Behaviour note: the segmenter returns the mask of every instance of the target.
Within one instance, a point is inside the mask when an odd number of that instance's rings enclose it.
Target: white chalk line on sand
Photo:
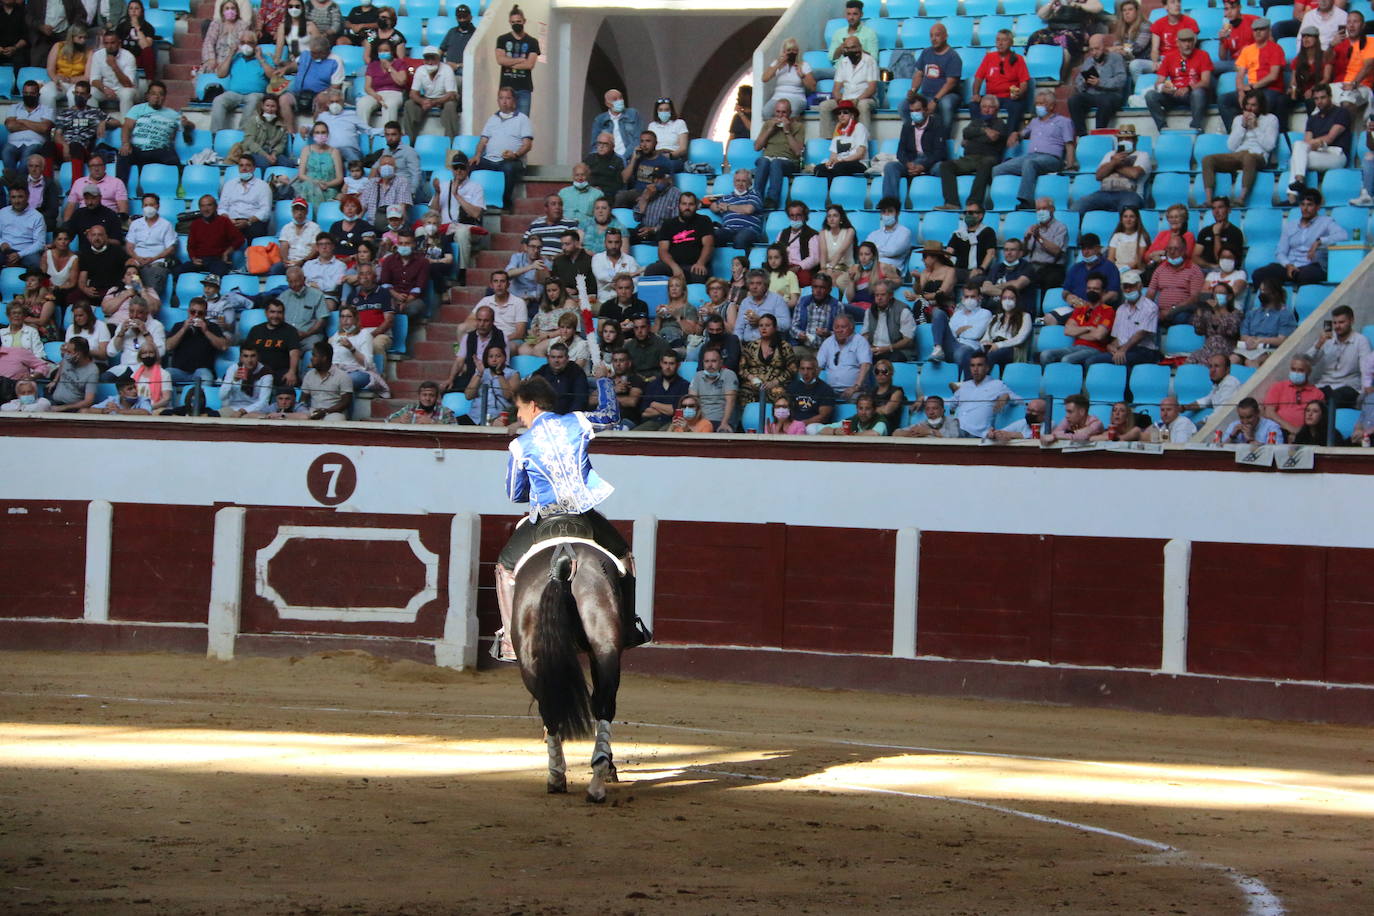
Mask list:
[[[1248,916],[1284,916],[1286,911],[1280,899],[1259,879],[1228,866],[1211,863],[1175,846],[1105,828],[971,799],[835,782],[825,783],[833,788],[860,793],[879,794],[963,805],[1130,843],[1193,867],[1222,872],[1243,895]],[[851,739],[836,739],[813,735],[764,734],[734,729],[721,729],[623,720],[618,726],[644,728],[759,739],[768,737],[874,749],[965,755],[1090,765],[1135,770],[1148,769],[1139,765],[993,752],[869,743]],[[252,706],[256,709],[449,719],[538,721],[534,715],[450,713],[301,705]],[[231,705],[209,700],[133,697],[11,691],[0,691],[0,696],[89,700],[150,705],[222,706]],[[778,782],[776,777],[692,767],[693,772],[752,781]],[[1233,777],[1206,776],[1213,780],[1260,784],[1311,791],[1329,791],[1320,787],[1287,785]]]

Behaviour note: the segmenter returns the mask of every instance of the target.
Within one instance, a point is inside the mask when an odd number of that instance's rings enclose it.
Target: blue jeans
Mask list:
[[[354,370],[347,373],[353,385],[355,391],[363,389],[370,381],[370,376],[367,372]]]
[[[784,178],[789,178],[798,172],[797,164],[789,159],[770,158],[761,156],[755,162],[755,190],[764,201],[772,201],[782,203],[782,190]]]
[[[1186,98],[1180,98],[1171,93],[1163,93],[1153,89],[1145,94],[1146,106],[1158,129],[1163,130],[1167,125],[1166,110],[1185,106],[1190,109],[1190,128],[1201,131],[1205,121],[1208,102],[1208,91],[1201,88],[1192,88]],[[1229,120],[1226,127],[1229,133]]]
[[[1363,181],[1363,187],[1365,192],[1374,195],[1374,153],[1366,152],[1361,160],[1361,166]]]
[[[208,384],[213,384],[217,381],[212,370],[208,368],[200,368],[191,373],[171,366],[168,370],[174,384],[178,386],[187,385],[199,380]]]
[[[1029,153],[1005,161],[994,167],[992,173],[993,177],[1011,174],[1020,175],[1021,179],[1017,194],[1018,201],[1025,203],[1033,203],[1035,196],[1035,188],[1039,175],[1056,173],[1063,168],[1063,159],[1046,153]]]
[[[714,233],[716,248],[731,247],[740,249],[747,253],[754,245],[759,244],[762,239],[762,233],[760,229],[752,227],[743,227],[735,229],[728,229],[722,226],[716,229]]]
[[[1052,349],[1040,352],[1038,359],[1042,366],[1057,362],[1062,362],[1072,364],[1087,364],[1091,362],[1094,356],[1104,353],[1093,347],[1072,345],[1069,347]],[[1111,354],[1106,354],[1109,359]]]
[[[1096,191],[1086,196],[1075,203],[1073,209],[1080,214],[1092,211],[1118,211],[1127,206],[1139,209],[1144,207],[1144,201],[1138,193],[1133,191]]]
[[[495,160],[483,158],[471,167],[476,170],[487,170],[500,171],[505,174],[505,185],[502,203],[503,209],[511,210],[515,184],[524,176],[525,162],[519,158]]]
[[[531,110],[532,90],[514,90],[518,111],[524,114],[528,117]]]
[[[1161,352],[1155,348],[1138,345],[1127,350],[1124,365],[1130,367],[1141,364],[1148,364],[1158,363],[1162,357]],[[1114,362],[1113,357],[1111,353],[1103,351],[1093,351],[1093,355],[1086,361],[1086,365],[1093,365]]]
[[[907,167],[899,161],[891,161],[884,166],[882,176],[882,197],[901,200],[904,209],[906,205],[905,197],[901,192],[901,181],[907,177]]]
[[[933,344],[943,348],[947,361],[954,362],[959,366],[961,378],[966,375],[969,361],[973,355],[983,352],[981,346],[963,343],[956,338],[950,327],[950,319],[943,309],[932,309],[931,321]],[[946,393],[942,392],[940,396],[944,397]]]
[[[258,168],[265,169],[275,166],[289,168],[293,168],[298,166],[297,159],[284,153],[273,158],[260,153],[253,154],[254,163]],[[345,163],[350,160],[344,159]]]
[[[0,154],[5,169],[21,171],[25,170],[25,163],[29,155],[42,152],[42,144],[18,146],[12,143],[7,143]],[[32,201],[31,203],[36,206],[40,202]]]
[[[942,97],[937,101],[930,96],[926,96],[922,93],[928,104],[934,104],[938,105],[942,123],[948,128],[953,125],[957,116],[958,110],[962,103],[962,91],[957,88]]]

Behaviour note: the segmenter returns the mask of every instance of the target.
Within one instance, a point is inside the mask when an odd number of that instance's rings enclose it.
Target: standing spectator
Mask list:
[[[947,128],[940,114],[936,112],[934,103],[928,103],[924,96],[912,92],[907,101],[907,117],[903,119],[900,131],[896,159],[883,167],[882,197],[900,199],[906,197],[902,192],[902,182],[919,176],[936,174],[937,166],[946,159]]]
[[[989,375],[990,361],[986,355],[980,352],[971,356],[968,362],[967,379],[958,385],[951,400],[961,430],[965,435],[982,438],[991,429],[994,418],[1008,403],[1016,399],[1015,394],[1000,380]]]
[[[223,60],[215,75],[226,81],[222,86],[223,91],[213,99],[211,114],[210,129],[214,134],[228,126],[230,115],[241,106],[246,113],[258,110],[273,70],[257,45],[246,42],[237,49],[237,53]],[[275,116],[271,120],[284,133]]]
[[[1165,258],[1156,268],[1151,276],[1147,293],[1149,298],[1158,305],[1159,324],[1167,326],[1191,321],[1193,311],[1198,305],[1204,286],[1204,278],[1201,269],[1185,259],[1183,243],[1176,239],[1171,239],[1166,247]]]
[[[915,62],[915,70],[912,76],[911,92],[919,95],[926,100],[928,110],[938,106],[940,120],[947,131],[952,130],[962,98],[962,60],[957,51],[948,45],[948,28],[938,22],[931,26],[929,33],[930,41],[929,46],[922,50]]]
[[[1240,380],[1230,373],[1231,362],[1225,356],[1217,355],[1207,359],[1208,373],[1212,386],[1208,393],[1192,403],[1185,405],[1183,409],[1190,412],[1208,408],[1218,409],[1235,403],[1234,395],[1241,386]]]
[[[1127,89],[1127,73],[1125,59],[1109,47],[1110,37],[1105,34],[1095,34],[1088,37],[1088,54],[1074,79],[1074,94],[1070,96],[1067,103],[1076,135],[1083,136],[1088,133],[1087,116],[1089,110],[1096,109],[1095,128],[1100,131],[1109,127],[1116,114],[1123,106]]]
[[[879,74],[875,58],[864,50],[858,38],[852,36],[845,39],[841,46],[842,59],[836,66],[832,96],[821,103],[818,109],[820,117],[819,128],[821,137],[831,136],[835,133],[838,111],[842,102],[849,102],[851,112],[861,121],[866,137],[871,128],[873,111],[875,106]]]
[[[1234,198],[1241,205],[1245,204],[1258,172],[1267,165],[1277,145],[1279,134],[1279,119],[1272,114],[1267,113],[1265,95],[1253,91],[1245,95],[1244,113],[1232,123],[1227,142],[1229,152],[1224,154],[1212,154],[1204,157],[1201,164],[1205,195],[1210,206],[1215,190],[1215,172],[1220,171],[1234,175],[1238,170],[1242,176]]]
[[[1271,39],[1269,20],[1258,16],[1251,24],[1254,42],[1242,49],[1236,60],[1237,90],[1218,96],[1218,111],[1228,132],[1240,110],[1239,99],[1252,90],[1264,92],[1269,110],[1277,116],[1281,124],[1286,123],[1286,101],[1283,72],[1286,61],[1284,53],[1277,43]]]
[[[23,84],[20,101],[12,105],[3,125],[9,133],[0,156],[5,170],[18,170],[20,163],[26,160],[29,155],[41,152],[44,146],[50,141],[55,115],[51,106],[40,103],[40,85],[32,79]]]
[[[1152,166],[1150,154],[1138,149],[1135,126],[1127,124],[1118,128],[1116,148],[1104,154],[1095,171],[1095,176],[1100,184],[1100,189],[1080,198],[1073,207],[1080,214],[1095,210],[1114,210],[1121,212],[1124,207],[1140,208],[1144,206],[1143,191]]]
[[[787,383],[784,393],[791,398],[795,406],[792,415],[793,419],[807,424],[809,432],[830,422],[835,410],[836,399],[834,390],[823,380],[819,379],[819,364],[815,357],[805,356],[800,359],[797,375]]]
[[[1300,354],[1291,358],[1288,376],[1271,384],[1264,397],[1262,412],[1265,417],[1277,423],[1292,438],[1303,426],[1305,409],[1312,403],[1325,401],[1325,395],[1312,381],[1312,359]]]
[[[426,118],[431,111],[438,110],[445,137],[453,138],[461,132],[458,117],[459,100],[456,75],[452,69],[440,62],[440,49],[431,45],[423,49],[424,64],[415,71],[408,98],[404,104],[403,131],[410,136],[412,146],[421,132]]]
[[[1253,273],[1253,282],[1258,286],[1270,279],[1299,286],[1311,283],[1323,283],[1326,279],[1326,248],[1347,238],[1347,231],[1328,216],[1320,214],[1321,194],[1314,189],[1307,189],[1302,192],[1300,200],[1300,219],[1285,219],[1277,247],[1275,262],[1257,269]]]
[[[1019,209],[1032,209],[1036,182],[1040,175],[1055,173],[1061,170],[1076,171],[1075,153],[1076,141],[1072,121],[1054,112],[1055,100],[1053,91],[1047,89],[1036,92],[1034,117],[1023,131],[1029,141],[1027,153],[1009,159],[993,168],[992,175],[1020,175],[1021,180],[1017,195]]]
[[[591,130],[592,143],[590,153],[603,154],[597,145],[603,133],[610,136],[609,152],[623,160],[631,153],[645,127],[640,113],[634,107],[627,107],[623,93],[618,89],[609,89],[602,98],[606,109],[593,119]],[[609,190],[606,196],[614,196]]]
[[[856,239],[856,232],[842,206],[832,204],[826,208],[825,224],[819,235],[821,257],[817,272],[826,275],[847,299],[852,299],[854,292],[849,272],[853,262]]]
[[[1209,55],[1197,46],[1196,32],[1189,27],[1177,31],[1175,38],[1177,49],[1166,53],[1158,66],[1156,86],[1145,94],[1146,105],[1157,128],[1162,132],[1167,125],[1166,109],[1187,106],[1190,111],[1190,128],[1195,131],[1202,131],[1212,87],[1213,66]],[[1162,19],[1154,25],[1167,21]]]
[[[982,355],[982,340],[993,317],[987,309],[983,308],[979,297],[966,287],[958,307],[953,316],[947,315],[942,308],[933,309],[931,315],[932,336],[934,343],[929,359],[933,362],[940,362],[948,359],[956,364],[962,374],[967,372],[969,361],[975,354]],[[1000,289],[994,295],[1002,295]]]
[[[715,247],[734,247],[747,252],[763,238],[762,210],[764,206],[759,194],[751,185],[752,174],[746,169],[735,169],[733,177],[734,194],[705,198],[711,211],[721,217],[721,223],[714,233]]]
[[[1217,76],[1236,71],[1236,59],[1242,49],[1253,42],[1252,22],[1258,17],[1253,14],[1241,14],[1241,0],[1223,0],[1222,4],[1224,20],[1218,34],[1219,42],[1219,59],[1215,64],[1214,70]]]
[[[659,260],[645,268],[644,276],[665,276],[672,275],[689,276],[689,282],[702,282],[709,274],[709,266],[714,247],[714,226],[710,219],[698,213],[699,202],[695,194],[684,192],[679,197],[678,216],[664,222],[658,234],[658,248]]]
[[[1354,330],[1354,312],[1349,305],[1340,305],[1331,310],[1330,329],[1325,328],[1307,354],[1312,361],[1315,385],[1320,388],[1333,409],[1354,407],[1361,392],[1369,392],[1371,388],[1371,370],[1374,366],[1369,339]]]
[[[507,85],[498,90],[498,111],[489,118],[484,126],[472,159],[476,161],[475,169],[502,171],[506,177],[502,206],[507,212],[511,211],[515,184],[524,174],[524,158],[532,147],[533,133],[528,116],[516,110],[515,91]]]
[[[1292,144],[1287,197],[1290,205],[1296,203],[1299,194],[1307,190],[1306,175],[1309,170],[1320,172],[1335,168],[1344,168],[1349,157],[1351,142],[1351,121],[1349,113],[1343,108],[1333,104],[1329,85],[1321,84],[1313,92],[1314,109],[1307,119],[1303,139]]]
[[[525,31],[525,15],[518,6],[512,6],[508,20],[510,31],[496,38],[495,60],[501,68],[499,88],[504,89],[509,88],[515,93],[518,110],[527,117],[530,112],[533,86],[532,73],[538,61],[541,50],[539,42]]]
[[[273,299],[267,305],[265,322],[249,329],[240,348],[250,347],[256,351],[261,362],[272,374],[275,384],[296,388],[300,382],[299,368],[301,355],[301,343],[297,329],[285,320],[285,307],[279,299]]]
[[[1252,397],[1246,397],[1237,404],[1237,419],[1230,422],[1223,435],[1223,441],[1227,444],[1249,444],[1253,445],[1272,444],[1281,444],[1286,441],[1283,430],[1272,420],[1261,416],[1258,402]]]
[[[154,81],[149,86],[145,102],[130,108],[125,114],[122,128],[123,138],[117,162],[118,179],[127,185],[132,167],[156,163],[180,167],[180,158],[173,146],[178,129],[185,129],[188,133],[193,127],[192,122],[175,110],[164,107],[166,88],[162,82]]]
[[[783,40],[778,58],[765,68],[761,77],[764,83],[776,80],[772,96],[763,109],[776,111],[777,102],[785,100],[789,103],[789,118],[791,112],[801,113],[805,110],[808,94],[815,91],[816,79],[811,66],[802,58],[798,41],[791,37]]]
[[[1013,33],[1007,29],[997,31],[995,39],[995,49],[985,55],[974,75],[971,97],[981,97],[985,85],[988,94],[997,98],[999,107],[1006,111],[1006,121],[1009,131],[1018,132],[1026,112],[1028,91],[1034,86],[1024,59],[1013,50]]]
[[[755,163],[755,189],[762,196],[765,210],[777,208],[781,198],[783,180],[794,175],[800,170],[805,144],[805,124],[793,115],[801,110],[786,99],[778,99],[772,104],[773,118],[763,123],[754,148],[761,153]]]
[[[127,120],[138,95],[139,85],[134,56],[126,49],[122,48],[117,34],[107,30],[101,37],[102,49],[90,53],[86,75],[91,85],[93,99],[97,105],[118,99],[119,114]],[[149,85],[148,98],[151,102],[152,87],[161,83],[154,81]],[[125,138],[129,134],[126,125]]]
[[[1296,329],[1297,323],[1293,310],[1287,306],[1281,291],[1271,292],[1269,286],[1260,290],[1258,307],[1252,305],[1245,313],[1240,332],[1242,339],[1232,355],[1233,362],[1253,367],[1263,365],[1274,349],[1281,345]]]

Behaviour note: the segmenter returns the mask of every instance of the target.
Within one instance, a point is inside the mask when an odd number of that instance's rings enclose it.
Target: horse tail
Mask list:
[[[557,551],[550,564],[550,573],[539,599],[534,652],[536,663],[536,700],[548,731],[565,739],[590,737],[592,726],[590,698],[577,647],[577,637],[571,605],[572,552],[564,548]]]

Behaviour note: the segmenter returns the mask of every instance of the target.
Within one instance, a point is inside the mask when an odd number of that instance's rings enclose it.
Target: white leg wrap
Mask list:
[[[548,754],[548,761],[549,773],[551,781],[556,777],[561,780],[566,776],[566,765],[561,738],[551,735],[546,732],[545,737]]]
[[[592,763],[593,767],[603,762],[609,762],[612,758],[610,729],[611,723],[605,720],[597,720],[596,735]]]

